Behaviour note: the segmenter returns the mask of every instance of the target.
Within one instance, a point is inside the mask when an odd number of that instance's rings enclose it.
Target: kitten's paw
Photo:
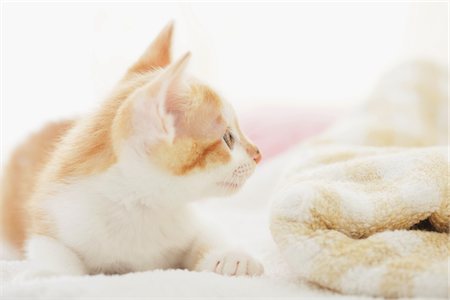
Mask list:
[[[208,271],[217,273],[222,275],[233,276],[240,276],[244,275],[251,276],[258,276],[263,274],[264,270],[262,264],[244,252],[238,251],[228,251],[226,252],[212,252],[206,255],[197,267],[197,270],[202,271]]]

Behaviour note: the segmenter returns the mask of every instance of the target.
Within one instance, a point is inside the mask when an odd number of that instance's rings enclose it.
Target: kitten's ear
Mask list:
[[[135,121],[136,129],[155,139],[172,141],[175,135],[176,118],[178,113],[183,110],[186,105],[183,95],[186,87],[185,84],[184,74],[191,55],[189,51],[184,56],[161,72],[157,78],[151,82],[145,85],[137,91],[134,101],[135,109]]]
[[[164,70],[163,71],[157,80],[158,81],[162,84],[172,85],[182,78],[186,69],[186,68],[191,56],[191,52],[187,52],[179,59]]]
[[[154,68],[161,68],[165,67],[170,63],[171,59],[171,52],[172,36],[174,24],[172,20],[171,22],[166,25],[159,34],[142,55],[128,71],[127,75],[139,72],[145,72]]]

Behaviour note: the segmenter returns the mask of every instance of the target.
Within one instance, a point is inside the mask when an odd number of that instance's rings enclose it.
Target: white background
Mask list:
[[[190,49],[193,53],[191,69],[194,74],[218,88],[237,108],[238,112],[268,105],[293,105],[304,107],[340,109],[353,107],[361,103],[381,74],[400,62],[419,57],[431,58],[448,64],[448,2],[423,3],[391,2],[367,3],[354,2],[252,3],[198,3],[194,4],[160,3],[2,3],[1,55],[1,113],[2,161],[15,145],[47,121],[78,115],[93,109],[108,92],[130,63],[137,58],[164,25],[171,19],[176,20],[175,57]]]

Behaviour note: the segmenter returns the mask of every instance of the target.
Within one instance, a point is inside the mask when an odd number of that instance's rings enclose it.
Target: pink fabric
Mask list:
[[[265,161],[279,154],[307,138],[314,136],[321,132],[333,123],[340,114],[329,110],[318,110],[283,107],[278,107],[274,108],[268,108],[260,109],[245,113],[240,115],[240,123],[243,131],[259,148]]]

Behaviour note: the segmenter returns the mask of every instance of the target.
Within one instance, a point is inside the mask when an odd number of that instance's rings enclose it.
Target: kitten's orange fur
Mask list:
[[[40,172],[49,160],[58,140],[73,126],[73,121],[61,121],[63,122],[52,123],[48,125],[39,132],[33,135],[24,143],[17,148],[12,155],[10,160],[5,169],[2,180],[0,208],[1,236],[18,249],[22,249],[25,236],[26,227],[30,224],[26,222],[28,218],[26,214],[25,206],[33,192],[39,172]]]

